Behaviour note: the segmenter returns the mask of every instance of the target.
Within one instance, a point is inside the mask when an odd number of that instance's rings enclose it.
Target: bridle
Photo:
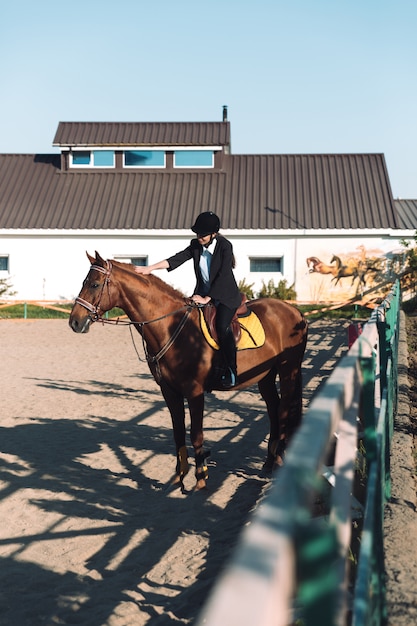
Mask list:
[[[111,261],[107,260],[107,268],[95,264],[91,264],[90,271],[95,270],[105,275],[105,279],[103,282],[97,304],[93,305],[79,296],[75,298],[75,303],[80,305],[89,311],[91,320],[95,322],[99,321],[108,324],[122,324],[136,327],[140,330],[145,356],[148,363],[156,364],[158,377],[161,376],[159,365],[159,360],[164,356],[181,332],[193,308],[197,306],[190,300],[181,308],[151,320],[143,321],[121,320],[111,320],[103,318],[100,312],[101,306],[101,301],[105,289],[107,286],[107,292],[110,300],[110,292],[109,288],[110,282],[110,278],[113,267]],[[172,335],[164,346],[154,355],[149,354],[145,338],[145,326],[176,314],[185,309],[185,313]],[[132,334],[132,339],[136,352],[137,352],[134,340]],[[140,360],[139,354],[137,353]]]
[[[91,320],[94,322],[101,320],[104,321],[100,312],[101,306],[101,301],[105,287],[107,287],[108,294],[110,298],[109,286],[110,282],[110,277],[112,270],[112,266],[111,261],[107,260],[107,269],[95,264],[91,264],[90,271],[95,270],[101,273],[105,274],[105,279],[102,285],[97,305],[94,305],[83,299],[79,297],[79,296],[75,298],[75,303],[79,304],[88,310],[92,315],[90,315]]]

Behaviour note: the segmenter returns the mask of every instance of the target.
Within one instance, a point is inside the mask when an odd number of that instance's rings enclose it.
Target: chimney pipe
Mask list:
[[[227,105],[223,105],[223,122],[226,122],[227,120]]]

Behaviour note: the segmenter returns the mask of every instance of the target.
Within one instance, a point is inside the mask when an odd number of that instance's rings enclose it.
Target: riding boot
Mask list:
[[[228,389],[232,387],[236,384],[237,369],[236,364],[236,347],[232,329],[230,325],[236,309],[232,309],[220,303],[217,305],[216,326],[220,351],[223,358],[225,371],[223,373],[221,379],[221,383],[223,387]]]
[[[220,342],[219,340],[220,347],[224,361],[225,367],[225,371],[221,377],[222,388],[229,389],[235,386],[237,377],[236,350],[236,346],[232,330],[231,330],[230,326]]]

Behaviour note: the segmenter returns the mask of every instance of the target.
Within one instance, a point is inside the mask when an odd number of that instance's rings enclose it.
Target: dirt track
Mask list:
[[[14,321],[0,320],[2,398],[0,424],[1,449],[0,554],[0,625],[14,626],[70,624],[124,626],[190,624],[195,619],[217,575],[227,559],[250,512],[268,484],[257,476],[266,452],[267,418],[257,390],[209,394],[204,428],[212,456],[208,492],[193,493],[193,471],[186,477],[186,493],[165,491],[175,466],[170,420],[158,388],[144,364],[138,361],[127,327],[95,326],[87,336],[72,334],[64,320]],[[346,348],[346,322],[312,323],[304,368],[305,406]]]

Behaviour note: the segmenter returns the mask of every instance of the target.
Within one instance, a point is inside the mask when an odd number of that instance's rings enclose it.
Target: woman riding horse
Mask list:
[[[220,348],[224,361],[224,372],[221,377],[221,386],[225,389],[229,389],[235,386],[237,377],[236,354],[236,345],[230,325],[237,309],[241,303],[241,296],[233,273],[234,261],[232,245],[229,240],[219,234],[220,221],[217,215],[212,212],[204,212],[199,215],[191,229],[198,236],[190,241],[189,247],[166,259],[148,266],[135,266],[135,271],[140,274],[150,274],[153,270],[164,269],[171,271],[193,258],[196,277],[196,285],[191,299],[198,305],[204,306],[211,302],[216,306],[216,327]]]
[[[222,355],[210,345],[202,333],[198,308],[181,293],[154,275],[137,274],[132,265],[104,259],[96,252],[95,257],[88,255],[91,265],[79,295],[75,300],[69,320],[70,328],[77,333],[87,333],[95,321],[104,321],[105,313],[115,307],[123,309],[130,321],[126,321],[141,334],[147,362],[151,372],[159,386],[171,415],[177,458],[177,462],[173,484],[181,484],[189,469],[185,417],[185,399],[190,413],[190,438],[194,450],[196,485],[197,490],[205,488],[208,474],[203,425],[205,393],[208,389],[221,389],[220,381],[211,383],[211,373],[216,370]],[[287,445],[300,423],[302,415],[302,387],[301,366],[307,339],[307,324],[300,310],[279,299],[263,298],[248,303],[248,309],[259,319],[264,331],[265,341],[255,348],[239,349],[237,356],[239,375],[236,382],[236,391],[256,384],[266,405],[270,425],[267,456],[261,473],[271,474],[275,466],[281,465]],[[279,376],[279,393],[275,383]]]

